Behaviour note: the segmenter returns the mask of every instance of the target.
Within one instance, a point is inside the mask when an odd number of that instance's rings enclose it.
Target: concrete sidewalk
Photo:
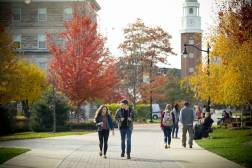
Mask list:
[[[242,168],[237,164],[232,162],[205,150],[201,149],[195,142],[192,149],[181,147],[181,139],[172,139],[171,149],[164,149],[162,132],[158,125],[139,125],[135,127],[132,136],[132,159],[128,160],[120,157],[120,134],[117,130],[115,136],[110,135],[107,156],[107,160],[98,155],[98,138],[97,133],[80,136],[70,136],[41,139],[24,140],[4,142],[0,142],[0,146],[23,147],[28,148],[33,150],[18,156],[8,161],[4,164],[0,166],[0,168],[29,168],[33,167],[40,168],[106,168],[168,168],[203,168]]]

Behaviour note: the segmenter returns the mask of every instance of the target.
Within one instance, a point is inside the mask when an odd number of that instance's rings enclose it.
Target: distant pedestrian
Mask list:
[[[99,155],[102,156],[102,152],[103,150],[104,158],[108,158],[106,156],[108,145],[109,131],[112,130],[112,134],[114,135],[114,129],[111,115],[109,113],[108,107],[104,105],[101,105],[97,110],[95,115],[94,122],[97,124],[98,128],[99,146],[100,150]]]
[[[195,109],[195,113],[196,117],[198,120],[201,119],[201,113],[202,113],[199,105],[195,105],[194,107]]]
[[[179,123],[179,118],[180,114],[179,105],[177,104],[176,103],[172,111],[172,112],[174,116],[174,122],[172,132],[172,138],[178,138]],[[175,133],[175,137],[174,135]]]
[[[161,121],[160,125],[163,131],[164,135],[164,145],[166,149],[169,148],[170,148],[171,140],[171,135],[172,129],[174,122],[175,118],[173,113],[172,112],[172,108],[171,104],[167,104],[165,108],[164,112],[161,113]]]
[[[193,142],[193,125],[194,117],[194,113],[193,108],[192,110],[189,106],[189,104],[190,103],[186,102],[185,101],[184,106],[181,110],[180,115],[180,122],[181,122],[183,126],[182,131],[182,144],[185,148],[186,146],[186,136],[188,130],[189,133],[189,147],[192,148]]]
[[[124,157],[125,155],[125,141],[127,138],[127,151],[126,149],[127,155],[127,159],[131,159],[131,155],[130,157],[131,151],[131,138],[133,127],[134,112],[133,111],[129,106],[128,100],[122,100],[120,104],[121,104],[121,108],[119,108],[116,112],[116,113],[115,117],[119,125],[119,127],[118,125],[120,131],[121,137],[121,157]]]

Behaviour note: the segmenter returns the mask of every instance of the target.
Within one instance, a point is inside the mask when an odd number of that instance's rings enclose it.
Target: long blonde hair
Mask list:
[[[167,104],[165,108],[165,112],[170,112],[172,109],[172,105],[171,104]]]
[[[94,119],[94,121],[95,123],[98,116],[99,115],[102,113],[102,109],[105,107],[107,110],[106,115],[110,114],[109,113],[109,110],[107,106],[105,105],[101,105],[96,111]]]

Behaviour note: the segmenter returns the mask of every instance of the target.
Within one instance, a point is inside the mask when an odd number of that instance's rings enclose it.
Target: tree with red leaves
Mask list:
[[[114,66],[114,59],[111,58],[107,49],[105,48],[104,43],[105,39],[101,35],[97,33],[97,26],[89,17],[80,15],[80,10],[76,7],[74,10],[72,20],[64,23],[65,31],[56,35],[60,38],[64,40],[65,44],[61,46],[57,45],[52,34],[48,34],[48,47],[53,56],[49,68],[49,80],[55,84],[56,89],[65,93],[77,109],[77,115],[79,115],[81,105],[89,101],[93,101],[97,98],[104,99],[108,97],[107,95],[113,94],[112,90],[116,86],[119,81]]]

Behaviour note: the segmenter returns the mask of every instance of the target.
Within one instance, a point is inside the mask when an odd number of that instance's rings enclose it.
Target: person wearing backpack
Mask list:
[[[172,112],[172,108],[171,104],[167,104],[165,108],[164,112],[161,113],[161,118],[160,125],[163,131],[164,135],[164,143],[165,149],[170,148],[171,140],[171,136],[172,128],[174,123],[175,117],[173,113]]]

